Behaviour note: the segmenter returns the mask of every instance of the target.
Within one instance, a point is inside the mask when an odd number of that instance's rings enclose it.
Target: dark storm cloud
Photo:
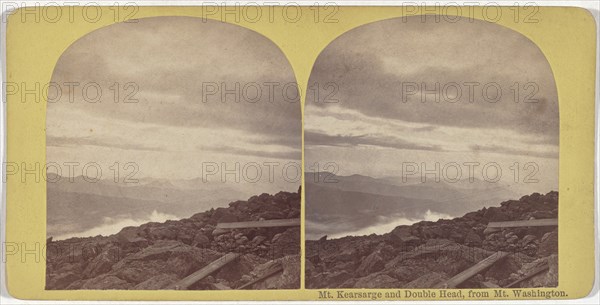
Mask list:
[[[118,142],[106,140],[101,138],[83,137],[62,137],[46,136],[46,145],[49,147],[71,147],[75,148],[82,145],[103,147],[110,148],[115,148],[129,150],[154,151],[163,151],[166,150],[160,147],[155,147],[144,145],[136,144],[128,142]]]
[[[434,151],[442,151],[442,148],[438,145],[428,145],[413,143],[396,138],[387,136],[362,135],[358,136],[330,135],[314,132],[306,132],[305,133],[305,138],[311,141],[306,145],[342,146],[343,147],[355,147],[361,145],[377,146],[379,147],[401,149],[421,150]]]
[[[335,97],[340,102],[336,105],[362,112],[368,116],[444,126],[509,129],[521,133],[530,134],[557,146],[559,127],[557,94],[552,72],[543,54],[531,41],[514,31],[498,25],[479,21],[470,22],[465,20],[451,24],[444,22],[421,22],[420,16],[404,22],[399,18],[374,23],[356,28],[339,37],[324,49],[315,63],[309,82],[322,84],[335,83],[339,89]],[[312,95],[307,95],[307,120],[310,120],[310,107],[327,107],[332,105],[315,101]],[[496,88],[500,88],[501,96],[493,103],[484,98],[483,93],[490,100],[496,100]],[[528,103],[522,101],[529,95],[538,102]],[[447,102],[454,99],[457,87],[462,94],[454,102]],[[424,94],[423,91],[436,90],[437,83],[437,94]],[[435,102],[437,96],[441,102]]]
[[[76,108],[98,117],[171,126],[195,126],[219,129],[233,129],[269,136],[277,136],[274,140],[290,137],[299,138],[301,133],[300,104],[295,91],[295,76],[286,58],[276,45],[263,36],[242,27],[215,21],[184,17],[142,18],[135,23],[120,23],[97,30],[75,42],[61,57],[54,72],[53,80],[63,88],[62,99],[51,106]],[[80,91],[83,86],[90,83],[99,85],[102,90],[101,102],[89,103],[84,100]],[[64,84],[72,81],[80,82],[80,86],[75,90],[75,103],[67,103],[68,93]],[[122,103],[123,99],[129,95],[138,102],[132,103]],[[115,89],[120,90],[119,97],[115,98]],[[89,92],[94,97],[94,86]],[[126,84],[135,84],[126,88]]]

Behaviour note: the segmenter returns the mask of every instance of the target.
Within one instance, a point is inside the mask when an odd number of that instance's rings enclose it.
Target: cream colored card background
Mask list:
[[[594,108],[596,28],[592,15],[582,8],[540,7],[536,23],[527,23],[507,13],[495,22],[521,33],[537,44],[547,58],[553,70],[559,96],[560,120],[560,147],[559,274],[559,288],[541,288],[566,292],[565,298],[579,298],[588,294],[594,282]],[[408,9],[400,7],[340,7],[335,16],[336,22],[324,23],[321,15],[316,23],[313,9],[303,6],[299,21],[291,23],[282,18],[269,19],[263,16],[256,23],[241,19],[238,23],[232,18],[222,20],[249,28],[267,37],[280,47],[290,62],[301,88],[306,86],[313,63],[321,50],[342,33],[369,22],[407,15]],[[19,10],[9,17],[7,28],[7,81],[21,84],[48,83],[59,56],[77,39],[92,31],[119,21],[110,7],[104,7],[102,17],[94,24],[77,17],[73,22],[64,17],[56,22],[23,22]],[[9,255],[6,262],[7,284],[10,294],[17,298],[36,299],[125,300],[317,300],[319,295],[317,290],[256,291],[44,291],[45,262],[32,256]],[[46,184],[33,181],[21,182],[20,176],[8,176],[6,186],[7,221],[6,242],[18,244],[22,248],[43,250],[46,236]],[[7,162],[45,164],[45,101],[22,103],[18,96],[9,96],[7,100]],[[220,14],[207,16],[202,7],[140,7],[134,18],[158,16],[189,16],[220,19]],[[460,15],[483,19],[483,7],[461,9]],[[282,16],[286,7],[273,7],[273,16]],[[71,8],[76,16],[81,16],[81,7]],[[436,13],[457,14],[455,10],[442,11],[438,8]],[[384,288],[371,290],[386,292]],[[511,8],[501,8],[507,12]]]

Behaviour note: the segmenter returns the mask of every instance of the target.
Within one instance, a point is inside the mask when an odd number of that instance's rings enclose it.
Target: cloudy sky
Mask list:
[[[112,179],[108,166],[116,162],[136,162],[139,166],[138,178],[188,179],[201,177],[202,162],[226,163],[229,168],[254,162],[262,166],[266,162],[276,162],[280,173],[274,178],[282,181],[281,166],[289,162],[299,163],[301,156],[301,126],[300,105],[293,86],[295,80],[293,72],[285,56],[270,40],[250,30],[224,23],[184,17],[160,17],[141,19],[133,23],[120,23],[97,30],[78,40],[65,51],[56,66],[51,80],[61,88],[60,98],[51,89],[47,120],[47,144],[48,162],[97,162],[103,167],[103,178]],[[301,183],[297,182],[288,188],[295,190]],[[98,86],[103,92],[96,99]],[[68,83],[78,81],[77,87]],[[285,97],[282,88],[287,88]]]
[[[403,162],[424,162],[432,169],[436,161],[442,165],[452,162],[480,162],[479,173],[475,172],[475,178],[482,179],[481,166],[495,161],[502,170],[501,182],[514,184],[515,188],[524,193],[535,191],[544,192],[558,188],[558,156],[559,126],[557,93],[550,66],[537,46],[523,36],[505,27],[481,21],[460,20],[454,23],[437,22],[432,18],[411,17],[386,20],[358,27],[337,38],[321,52],[313,68],[309,84],[334,84],[337,90],[329,102],[307,95],[305,118],[306,164],[331,161],[338,163],[340,175],[363,174],[375,177],[400,176]],[[515,183],[515,171],[508,168],[516,162],[520,164],[519,183]],[[524,177],[537,170],[535,183],[523,183]],[[535,162],[533,166],[523,167],[527,162]]]

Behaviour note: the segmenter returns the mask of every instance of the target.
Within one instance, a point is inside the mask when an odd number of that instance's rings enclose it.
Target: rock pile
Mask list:
[[[234,289],[266,274],[276,265],[281,265],[283,270],[249,287],[249,289],[286,289],[299,288],[300,276],[300,231],[299,227],[287,228],[261,228],[233,230],[213,237],[216,224],[224,222],[255,221],[274,219],[300,218],[300,193],[281,192],[274,195],[264,194],[252,197],[245,201],[231,202],[227,208],[219,208],[194,215],[190,218],[162,223],[147,223],[138,227],[125,227],[117,234],[105,237],[73,238],[67,240],[50,242],[47,247],[47,266],[46,289],[164,289],[200,269],[229,252],[241,253],[239,258],[194,285],[189,289]]]
[[[429,288],[452,277],[498,251],[509,252],[508,256],[491,267],[461,284],[458,288],[476,288],[505,287],[529,275],[535,270],[545,266],[544,271],[518,283],[516,287],[557,287],[558,256],[558,231],[556,227],[529,227],[507,228],[495,231],[486,230],[488,222],[553,218],[558,218],[558,192],[551,192],[545,195],[537,193],[501,203],[501,207],[490,207],[450,220],[424,221],[408,226],[399,226],[388,234],[351,237],[330,240],[306,241],[306,288]]]

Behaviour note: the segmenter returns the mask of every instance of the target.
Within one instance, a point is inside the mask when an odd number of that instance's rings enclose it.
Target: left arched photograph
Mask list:
[[[104,289],[157,290],[300,289],[300,239],[302,127],[300,95],[292,67],[279,47],[265,36],[237,25],[191,17],[151,17],[115,24],[98,29],[75,41],[66,49],[55,66],[48,92],[46,127],[47,180],[47,253],[46,290],[100,290]]]

